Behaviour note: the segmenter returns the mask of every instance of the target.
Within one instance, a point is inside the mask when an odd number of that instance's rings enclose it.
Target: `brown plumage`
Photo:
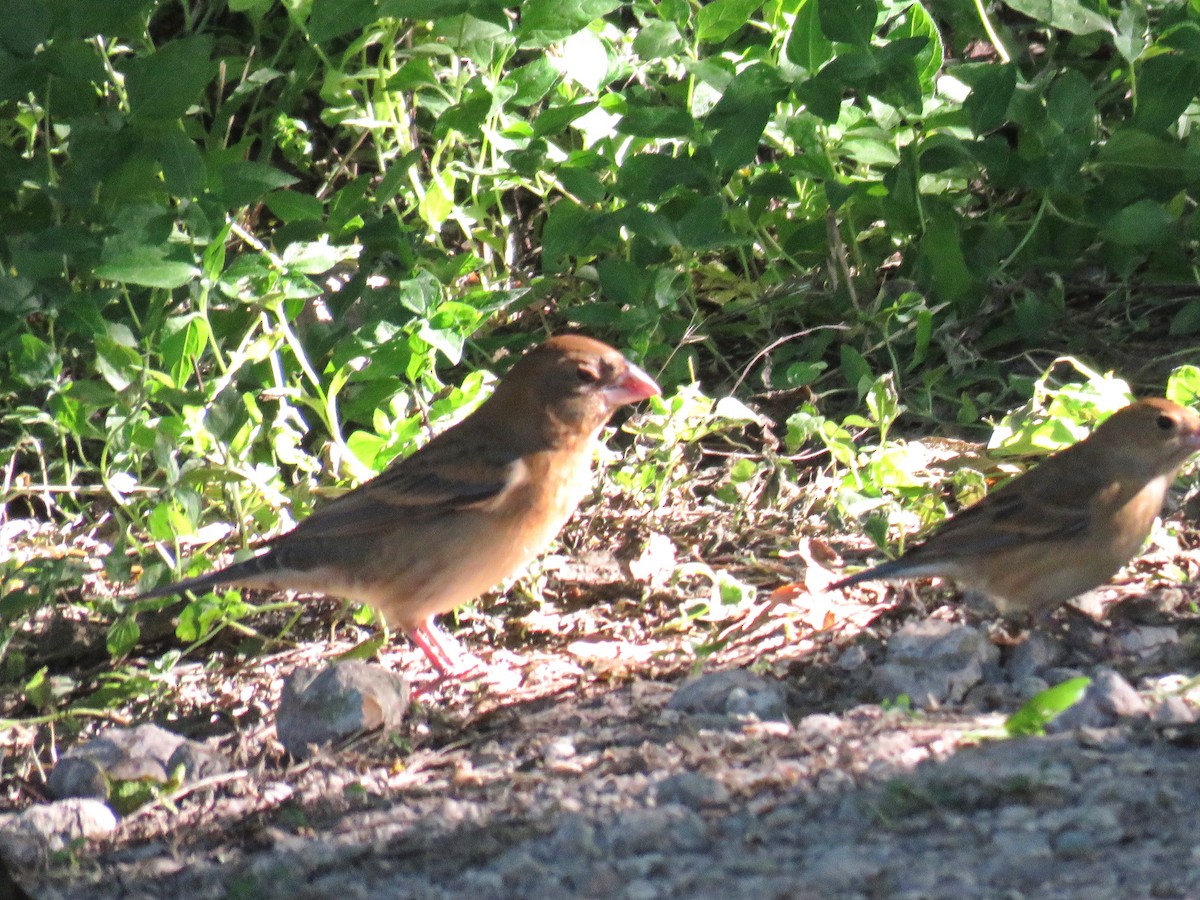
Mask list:
[[[403,629],[443,674],[461,674],[465,669],[455,642],[435,627],[433,617],[469,601],[523,568],[552,541],[588,491],[597,434],[618,407],[659,394],[655,381],[609,346],[581,336],[563,336],[550,339],[521,358],[475,412],[372,480],[315,511],[291,531],[262,545],[255,557],[214,572],[148,591],[142,599],[233,584],[250,588],[320,592],[365,602],[381,611],[390,625]]]
[[[1003,613],[1047,614],[1066,601],[1109,580],[1141,548],[1163,506],[1166,492],[1183,463],[1200,448],[1200,417],[1194,411],[1162,398],[1140,400],[1114,413],[1086,439],[1050,457],[970,507],[946,520],[923,542],[896,559],[843,579],[828,589],[839,590],[864,581],[946,576],[988,594]]]

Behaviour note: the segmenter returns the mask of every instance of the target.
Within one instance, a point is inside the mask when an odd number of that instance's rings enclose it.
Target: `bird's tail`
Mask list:
[[[187,592],[200,593],[225,584],[245,584],[252,581],[273,569],[271,554],[267,553],[205,574],[154,588],[136,596],[136,600],[145,600]]]
[[[898,577],[906,577],[912,575],[911,566],[907,561],[901,558],[874,566],[840,580],[826,588],[827,591],[839,591],[866,581],[879,580],[886,580]]]

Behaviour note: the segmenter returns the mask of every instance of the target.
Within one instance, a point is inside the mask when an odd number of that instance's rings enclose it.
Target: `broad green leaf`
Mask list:
[[[876,0],[814,0],[818,5],[818,13],[822,32],[829,40],[861,45],[866,45],[873,36],[878,15],[878,8]]]
[[[157,51],[148,55],[131,58],[125,64],[126,87],[128,92],[131,115],[136,118],[155,119],[173,119],[184,115],[191,106],[199,100],[216,71],[215,63],[210,59],[213,49],[213,39],[208,34],[169,41]]]
[[[174,258],[176,251],[171,248],[156,246],[126,247],[110,255],[106,253],[105,260],[95,268],[95,275],[99,278],[120,283],[156,288],[173,289],[183,286],[200,274],[195,264]]]
[[[110,656],[116,658],[123,657],[130,653],[137,644],[141,633],[135,618],[131,616],[123,616],[115,621],[110,627],[107,634],[106,644]]]
[[[1112,33],[1114,29],[1109,19],[1085,6],[1077,0],[1007,0],[1007,5],[1013,9],[1050,27],[1079,35],[1083,35],[1104,32]]]
[[[696,19],[697,36],[699,40],[717,43],[724,41],[745,26],[762,4],[763,0],[711,0],[699,7]]]
[[[521,7],[519,38],[522,47],[541,47],[565,39],[620,6],[622,0],[527,0]]]
[[[210,193],[228,209],[237,209],[259,201],[269,193],[295,183],[297,178],[267,164],[238,160],[222,163],[215,171],[215,184],[210,185]]]
[[[1000,128],[1008,118],[1008,109],[1016,88],[1017,80],[1016,67],[1011,64],[994,63],[982,68],[981,73],[971,84],[971,92],[962,105],[969,117],[972,129],[979,136]]]
[[[1148,59],[1138,67],[1133,124],[1138,129],[1154,135],[1171,128],[1194,100],[1200,85],[1200,59],[1193,56],[1162,54]]]
[[[798,8],[785,44],[785,54],[787,59],[810,75],[814,75],[823,65],[833,58],[833,42],[822,32],[818,11],[819,0],[803,0]]]
[[[684,38],[674,23],[657,20],[653,20],[645,24],[638,32],[633,42],[633,50],[642,59],[648,61],[667,58],[681,52],[685,46]]]
[[[1154,246],[1167,239],[1174,234],[1176,227],[1176,217],[1171,215],[1160,203],[1147,199],[1138,201],[1117,211],[1106,223],[1099,233],[1102,238],[1117,245]]]
[[[1005,729],[1011,736],[1028,736],[1044,734],[1046,725],[1063,712],[1078,703],[1083,697],[1092,681],[1087,676],[1068,680],[1039,693],[1028,701],[1005,721]]]
[[[303,221],[320,221],[324,216],[324,206],[320,200],[308,194],[286,191],[275,191],[266,195],[264,201],[268,209],[285,224]]]
[[[916,54],[916,69],[922,92],[927,95],[934,93],[936,77],[943,66],[944,46],[936,24],[925,7],[920,2],[915,2],[893,21],[888,33],[889,42],[907,38],[923,38],[926,42],[923,49]]]

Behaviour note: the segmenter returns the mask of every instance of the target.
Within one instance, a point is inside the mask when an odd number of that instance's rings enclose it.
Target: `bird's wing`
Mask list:
[[[426,521],[495,503],[527,478],[527,469],[519,455],[498,448],[459,442],[439,443],[435,441],[408,458],[396,462],[374,479],[318,509],[284,537],[291,539],[309,540],[330,537],[342,538],[369,535],[383,529],[395,528],[398,523]]]
[[[1089,530],[1098,509],[1109,506],[1122,491],[1122,484],[1094,468],[1077,465],[1046,465],[1057,460],[1048,461],[1005,486],[975,505],[957,514],[935,530],[925,543],[939,555],[978,554],[1034,543],[1052,543],[1068,540]]]

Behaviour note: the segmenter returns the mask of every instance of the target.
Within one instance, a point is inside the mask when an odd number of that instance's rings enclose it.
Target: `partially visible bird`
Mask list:
[[[840,590],[864,581],[946,576],[987,594],[1003,614],[1047,615],[1067,600],[1107,581],[1140,550],[1162,508],[1167,490],[1184,462],[1200,448],[1200,418],[1195,411],[1159,397],[1137,401],[1111,415],[1087,438],[1045,460],[970,507],[947,519],[925,540],[896,559],[840,580],[828,590]]]
[[[474,598],[520,570],[551,542],[588,492],[597,435],[618,407],[660,394],[657,383],[613,348],[583,336],[558,336],[525,354],[498,384],[493,394],[474,413],[364,484],[320,508],[291,531],[260,545],[256,556],[208,574],[157,587],[139,596],[143,599],[231,584],[252,588],[320,592],[364,602],[379,610],[391,626],[402,628],[442,674],[461,675],[470,670],[455,641],[435,627],[434,617]]]

